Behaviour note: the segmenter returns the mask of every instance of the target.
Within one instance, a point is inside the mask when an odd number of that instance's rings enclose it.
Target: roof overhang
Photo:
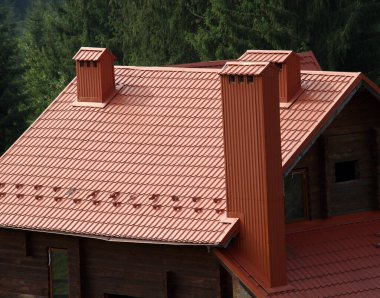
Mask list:
[[[68,232],[56,230],[48,230],[28,228],[27,227],[9,226],[0,225],[0,229],[7,229],[25,231],[43,233],[75,237],[79,237],[99,240],[111,242],[124,243],[154,244],[157,245],[196,246],[216,247],[226,248],[234,237],[238,234],[239,230],[239,220],[236,218],[228,218],[225,222],[226,224],[230,224],[231,226],[227,233],[222,236],[219,242],[214,243],[202,242],[180,242],[146,239],[129,238],[115,237],[103,235],[89,234],[84,234]]]

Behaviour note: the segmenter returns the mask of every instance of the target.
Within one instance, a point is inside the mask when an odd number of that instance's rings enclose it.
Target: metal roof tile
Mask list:
[[[5,187],[11,188],[17,183],[37,183],[43,186],[43,199],[37,201],[31,188],[25,190],[26,196],[22,205],[8,194],[0,204],[0,225],[18,226],[47,230],[118,237],[177,242],[216,244],[227,234],[231,227],[220,222],[216,209],[226,209],[222,110],[219,73],[213,70],[176,70],[159,68],[115,67],[116,80],[125,86],[104,110],[72,106],[76,91],[76,82],[72,82],[34,124],[1,159],[0,180],[10,184]],[[336,73],[302,72],[302,86],[306,89],[295,103],[287,109],[281,109],[283,163],[285,164],[301,146],[304,139],[313,132],[318,124],[340,100],[343,93],[352,83],[356,76]],[[74,186],[78,191],[73,197],[82,199],[76,205],[70,197],[58,203],[53,200],[56,195],[50,190],[56,186],[62,187],[62,191]],[[108,196],[115,191],[121,191],[120,207],[115,207]],[[85,195],[99,189],[99,203],[98,207]],[[157,203],[162,206],[155,211],[149,197],[156,193],[161,195]],[[98,59],[86,50],[81,59]],[[249,71],[257,73],[263,67],[251,64]],[[198,205],[191,201],[194,196],[203,197]],[[275,59],[284,59],[284,53],[277,53]],[[179,195],[178,203],[171,200],[173,195]],[[132,193],[138,197],[133,200],[127,199]],[[174,210],[172,206],[180,206],[180,210]],[[196,213],[194,207],[204,209]],[[270,59],[263,54],[260,59]],[[238,72],[244,70],[235,65]],[[217,204],[213,198],[221,198]]]

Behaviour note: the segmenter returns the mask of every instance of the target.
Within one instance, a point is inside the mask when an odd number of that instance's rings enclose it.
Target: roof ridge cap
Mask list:
[[[291,50],[246,50],[246,54],[247,52],[250,53],[275,53],[284,54],[288,54],[295,51]]]
[[[301,70],[301,73],[321,74],[322,75],[341,75],[352,76],[352,77],[361,75],[363,73],[361,72],[354,72],[334,71],[316,70]]]
[[[106,50],[106,48],[94,47],[81,47],[80,50],[97,50],[102,51]]]
[[[272,62],[262,61],[230,61],[226,62],[223,68],[227,66],[228,65],[248,65],[246,66],[260,65],[265,66],[271,63]]]
[[[183,72],[189,72],[210,73],[218,73],[220,69],[206,68],[197,68],[179,67],[175,67],[167,66],[169,67],[163,66],[142,66],[122,65],[116,65],[113,67],[118,68],[122,68],[139,70],[154,71],[162,71]]]

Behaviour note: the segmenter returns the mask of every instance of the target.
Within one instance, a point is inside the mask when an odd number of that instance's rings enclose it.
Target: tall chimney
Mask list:
[[[237,260],[241,259],[241,264],[250,264],[255,279],[267,288],[284,285],[287,281],[286,274],[285,226],[283,194],[282,187],[282,170],[281,157],[278,81],[278,68],[271,63],[228,62],[220,72],[221,78],[225,157],[226,165],[227,217],[239,217],[241,230],[231,250]]]
[[[81,47],[80,49],[73,58],[76,62],[77,90],[77,100],[73,105],[82,106],[93,106],[104,107],[116,92],[115,85],[114,66],[115,56],[113,56],[111,52],[104,48],[99,48]]]
[[[239,61],[260,62],[272,62],[278,67],[279,71],[279,97],[281,106],[286,107],[290,105],[296,99],[298,94],[302,91],[301,87],[300,62],[300,58],[295,52],[291,51],[279,51],[271,50],[267,51],[261,50],[248,50],[238,59]]]

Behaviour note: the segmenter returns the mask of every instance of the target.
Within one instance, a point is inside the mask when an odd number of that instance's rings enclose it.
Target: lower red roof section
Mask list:
[[[380,297],[380,211],[367,212],[354,215],[337,217],[328,219],[288,225],[287,238],[287,267],[288,285],[280,288],[265,289],[261,287],[252,274],[244,264],[238,262],[233,253],[219,250],[215,252],[217,256],[229,270],[235,273],[248,289],[258,297],[272,296],[281,297]]]
[[[289,233],[287,237],[288,271],[288,283],[295,289],[277,294],[280,296],[287,297],[299,296],[316,297],[357,296],[380,297],[380,249],[377,245],[380,241],[380,212],[363,213],[361,219],[358,215],[343,218],[339,223],[340,218],[322,221],[311,230],[306,230],[302,232]],[[343,224],[344,220],[351,222]],[[328,227],[330,221],[332,226]],[[338,225],[333,226],[334,222]]]

